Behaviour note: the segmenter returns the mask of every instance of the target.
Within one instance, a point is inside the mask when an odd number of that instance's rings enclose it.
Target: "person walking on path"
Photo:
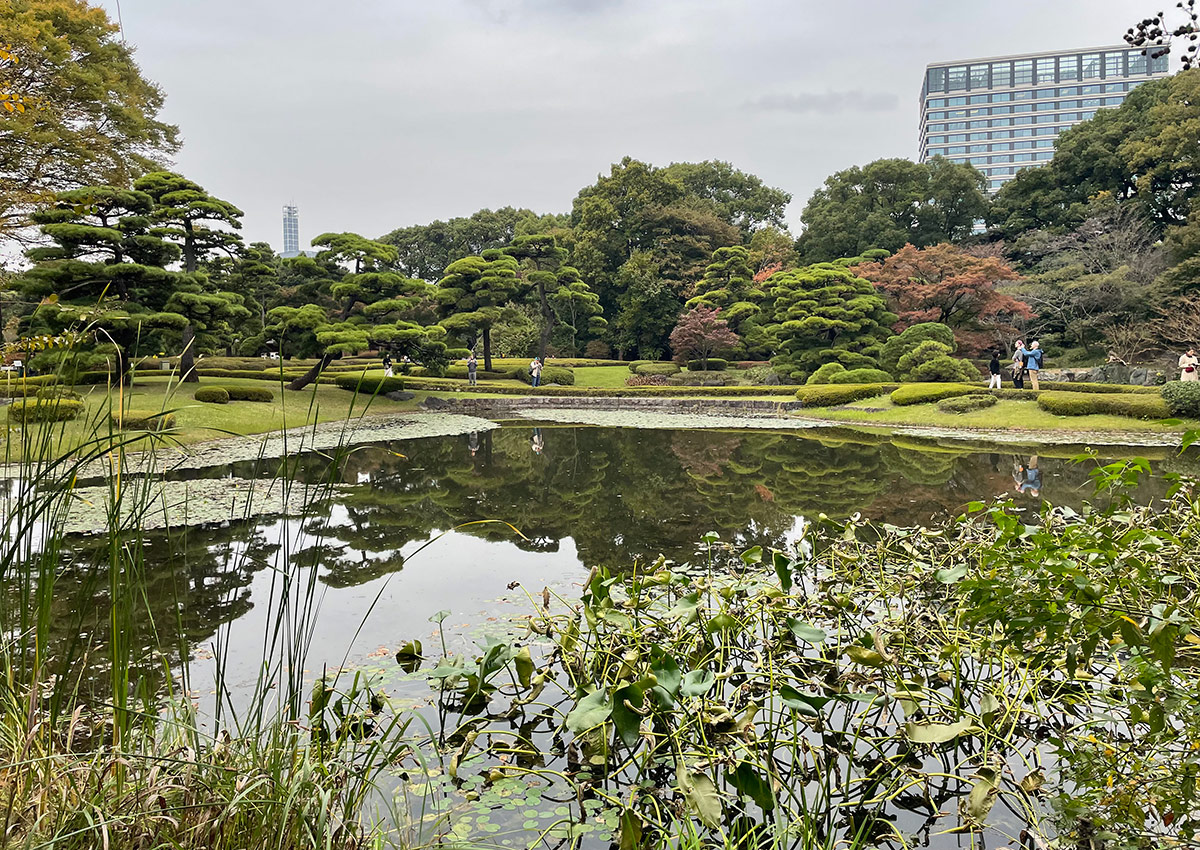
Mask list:
[[[1178,364],[1181,371],[1180,380],[1183,381],[1194,382],[1200,380],[1200,371],[1197,370],[1200,365],[1200,358],[1197,358],[1195,348],[1189,348],[1186,353],[1180,356]]]
[[[1036,391],[1040,389],[1039,384],[1039,372],[1043,365],[1044,352],[1040,348],[1040,342],[1034,341],[1029,348],[1024,353],[1025,368],[1031,380],[1032,389]]]
[[[1024,355],[1025,347],[1023,341],[1017,340],[1012,358],[1012,367],[1014,387],[1018,389],[1024,389],[1024,376],[1025,364]]]
[[[477,359],[474,351],[472,350],[469,355],[467,362],[468,375],[469,385],[474,387],[477,383]]]
[[[993,349],[989,365],[989,371],[990,375],[989,384],[989,389],[1001,389],[1001,376],[1002,372],[999,357],[999,352]]]
[[[530,362],[531,387],[538,387],[542,370],[542,363],[540,359],[536,357]]]

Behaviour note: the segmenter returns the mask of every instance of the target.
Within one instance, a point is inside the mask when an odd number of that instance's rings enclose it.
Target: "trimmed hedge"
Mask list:
[[[203,403],[220,404],[227,404],[230,400],[230,395],[224,388],[218,387],[203,387],[195,391],[193,397],[195,400]]]
[[[770,396],[791,397],[795,391],[795,387],[771,386],[731,386],[709,387],[667,386],[635,387],[584,387],[542,386],[535,393],[540,396],[585,397],[701,397]],[[429,392],[446,392],[466,394],[482,393],[500,395],[532,395],[529,388],[506,383],[482,382],[474,388],[456,380],[425,378],[410,378],[405,381],[407,389]]]
[[[562,386],[574,386],[575,380],[574,374],[570,369],[554,366],[544,366],[542,370],[539,383],[543,386],[549,384],[556,384]],[[528,366],[524,366],[515,370],[512,376],[523,383],[532,385],[532,381]]]
[[[115,428],[126,430],[136,430],[159,431],[174,427],[176,422],[175,415],[159,411],[139,410],[128,410],[121,414],[115,413],[110,415],[110,421]]]
[[[26,398],[11,403],[8,407],[8,419],[26,423],[37,422],[56,422],[76,419],[83,412],[84,406],[82,401],[67,398],[49,399]]]
[[[398,377],[393,377],[354,375],[340,375],[335,378],[336,385],[346,390],[355,391],[367,395],[380,395],[405,389],[405,379]]]
[[[56,385],[37,389],[34,394],[37,399],[65,399],[77,401],[82,401],[82,395],[69,387]]]
[[[1157,386],[1148,386],[1079,382],[1061,382],[1039,381],[1040,390],[1116,394],[1143,394],[1154,395],[1159,394],[1162,388]]]
[[[1042,393],[1038,398],[1038,406],[1053,414],[1063,416],[1078,416],[1094,414],[1105,414],[1142,419],[1164,419],[1170,417],[1171,412],[1163,397],[1139,393],[1125,394],[1051,391]]]
[[[1171,381],[1163,385],[1161,389],[1163,398],[1173,416],[1200,419],[1200,382]]]
[[[937,410],[944,413],[957,414],[962,414],[994,406],[998,400],[994,395],[988,394],[976,393],[968,395],[943,399],[937,403]]]
[[[482,361],[480,361],[476,372],[477,380],[501,380],[513,378],[515,368],[506,370],[494,369],[490,371],[485,371],[482,366]],[[446,368],[445,376],[451,378],[464,379],[468,378],[468,369],[466,365],[455,364]]]
[[[901,406],[932,402],[979,392],[979,388],[965,383],[914,383],[903,385],[891,393],[891,400],[894,405]]]
[[[257,372],[222,370],[212,370],[198,369],[196,373],[203,377],[228,378],[241,378],[279,382],[287,383],[300,377],[307,373],[308,369],[285,371],[281,377],[278,371]],[[316,379],[316,383],[327,384],[334,384],[340,376],[326,371]]]
[[[265,388],[253,387],[223,387],[230,401],[268,402],[272,402],[275,397],[273,391]]]
[[[874,383],[876,384],[830,384],[806,385],[795,391],[795,397],[807,407],[825,407],[843,405],[855,401],[880,396],[896,388],[895,384]]]
[[[689,371],[725,371],[729,365],[729,361],[725,359],[711,357],[707,359],[707,369],[703,360],[699,359],[687,360],[687,367]]]
[[[893,376],[883,370],[867,368],[861,368],[852,370],[836,372],[828,376],[828,384],[858,384],[889,383],[894,382]]]
[[[646,362],[639,365],[633,370],[635,374],[644,375],[660,375],[669,376],[677,374],[682,370],[677,364],[666,362]]]
[[[628,363],[628,368],[631,373],[636,373],[639,366],[649,363],[653,363],[658,361],[642,360],[635,360]]]

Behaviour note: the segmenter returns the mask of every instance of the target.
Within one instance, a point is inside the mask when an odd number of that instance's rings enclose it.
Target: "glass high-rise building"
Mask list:
[[[294,257],[300,254],[299,232],[298,223],[298,207],[293,204],[283,206],[283,246],[282,257]]]
[[[1021,169],[1044,163],[1052,157],[1055,140],[1062,131],[1093,116],[1097,110],[1118,106],[1132,89],[1143,82],[1169,75],[1169,56],[1151,57],[1146,50],[1118,46],[934,63],[927,66],[921,97],[920,162],[941,154],[955,162],[971,162],[987,176],[989,190],[995,191]]]

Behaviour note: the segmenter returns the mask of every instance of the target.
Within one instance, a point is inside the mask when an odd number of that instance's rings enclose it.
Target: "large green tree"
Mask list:
[[[447,331],[470,340],[479,334],[482,338],[485,371],[491,371],[491,329],[501,317],[504,306],[518,296],[522,285],[517,275],[517,260],[498,249],[490,249],[477,256],[465,257],[450,264],[434,295],[444,317],[441,324]]]
[[[1163,79],[1146,82],[1130,93],[1118,108],[1098,111],[1094,117],[1065,131],[1057,141],[1054,157],[1045,165],[1022,171],[999,190],[987,218],[995,234],[1011,240],[1032,229],[1053,228],[1064,231],[1076,227],[1091,214],[1090,203],[1106,195],[1121,203],[1133,203],[1157,231],[1186,222],[1200,189],[1200,69],[1192,69]]]
[[[971,235],[976,221],[983,218],[987,210],[984,175],[974,167],[937,157],[925,164],[902,159],[883,159],[834,173],[813,193],[802,213],[804,230],[796,244],[802,262],[828,262],[843,257],[858,256],[872,247],[895,252],[907,244],[923,247],[949,241],[955,243]]]
[[[766,329],[773,341],[777,352],[772,361],[778,373],[792,382],[801,383],[822,364],[836,361],[849,368],[876,367],[882,344],[891,334],[890,327],[897,319],[869,281],[858,276],[852,266],[857,259],[817,264],[773,275],[767,282],[771,322]]]
[[[242,249],[242,241],[236,231],[241,229],[242,211],[232,204],[209,194],[202,186],[174,172],[156,171],[142,176],[134,182],[134,188],[151,196],[155,203],[150,216],[157,226],[154,234],[180,246],[184,271],[194,276],[202,261],[215,253],[236,254]],[[180,362],[180,373],[184,382],[199,382],[199,376],[194,367],[197,332],[204,333],[229,327],[231,322],[249,317],[240,295],[220,289],[217,281],[204,276],[197,279],[198,285],[178,293],[173,307],[190,319],[182,331]]]
[[[91,185],[127,186],[137,174],[155,168],[178,148],[178,128],[157,118],[164,99],[160,89],[142,76],[129,50],[103,9],[80,0],[8,0],[0,5],[0,39],[8,58],[0,57],[0,88],[20,99],[22,110],[5,111],[0,127],[0,237],[15,235],[28,224],[31,210],[52,202],[56,192]]]
[[[496,210],[482,209],[469,216],[434,221],[429,224],[396,229],[381,237],[379,241],[393,246],[397,252],[397,264],[400,271],[410,277],[432,282],[438,281],[452,262],[491,249],[503,248],[513,242],[523,226],[536,228],[524,232],[531,233],[546,232],[554,223],[526,209],[504,207]],[[558,219],[557,224],[561,227],[566,223]]]
[[[702,279],[696,285],[695,294],[685,305],[688,310],[703,306],[720,310],[720,318],[745,341],[759,333],[756,318],[761,311],[760,304],[766,295],[755,281],[750,251],[742,246],[733,246],[715,251]]]
[[[767,186],[759,177],[737,170],[731,163],[722,161],[705,161],[698,163],[673,163],[662,170],[669,176],[678,180],[688,195],[711,203],[713,211],[724,221],[742,231],[747,240],[751,233],[766,226],[785,227],[784,216],[792,196],[785,191]]]
[[[558,245],[554,234],[532,234],[516,237],[512,245],[504,249],[504,253],[517,260],[521,269],[520,274],[539,313],[540,319],[538,356],[544,358],[554,329],[565,317],[569,325],[572,348],[582,320],[586,317],[587,327],[594,331],[602,330],[606,323],[599,315],[599,301],[575,268],[566,264],[568,251]]]

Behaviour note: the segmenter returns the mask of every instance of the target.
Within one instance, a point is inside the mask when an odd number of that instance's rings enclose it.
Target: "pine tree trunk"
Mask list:
[[[182,331],[182,339],[183,347],[180,357],[180,363],[181,381],[189,383],[199,383],[199,376],[195,369],[194,353],[195,337],[195,327],[189,322]]]
[[[320,375],[338,355],[327,353],[305,374],[286,385],[286,389],[293,390],[297,390],[302,389],[317,379]]]
[[[538,356],[544,362],[555,318],[554,313],[550,308],[544,284],[539,284],[540,303],[542,316]]]
[[[484,361],[484,367],[485,371],[492,372],[490,328],[484,328],[482,332]]]

